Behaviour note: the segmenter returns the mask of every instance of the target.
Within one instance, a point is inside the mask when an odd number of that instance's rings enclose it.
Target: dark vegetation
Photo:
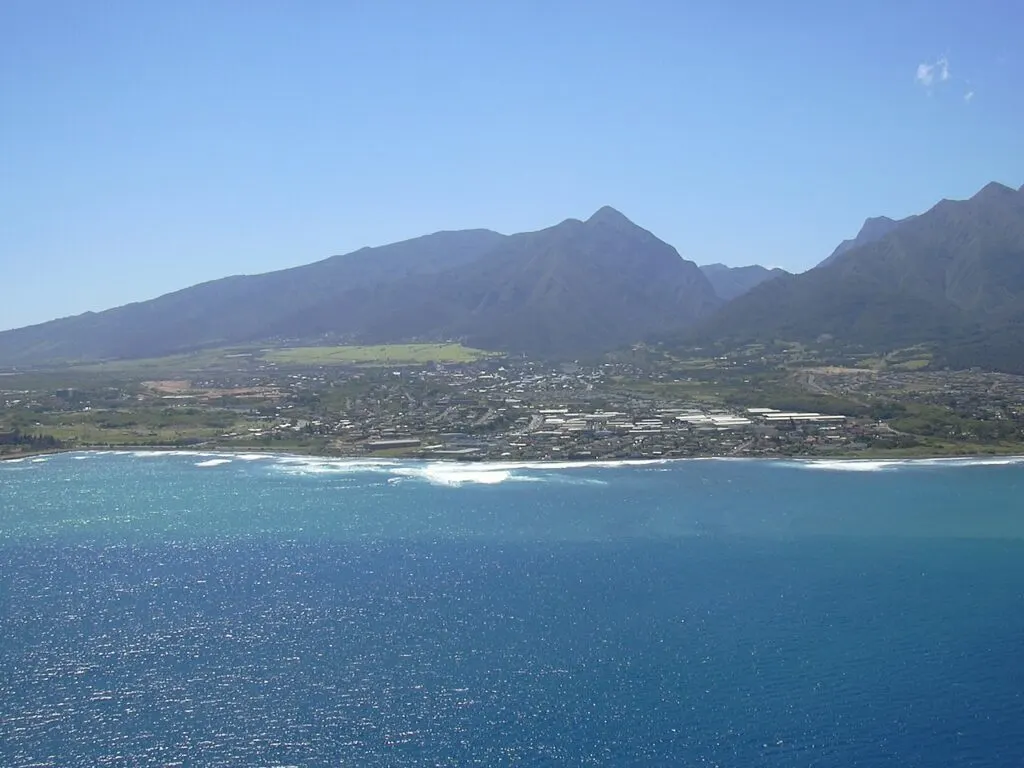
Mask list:
[[[30,452],[39,452],[59,449],[63,446],[62,442],[56,439],[53,435],[23,432],[19,427],[7,432],[0,432],[0,456],[7,453]]]
[[[981,419],[963,415],[952,408],[935,405],[906,405],[892,403],[887,405],[886,411],[890,413],[889,424],[895,431],[922,436],[982,442],[993,442],[1024,439],[1024,420],[990,419]]]

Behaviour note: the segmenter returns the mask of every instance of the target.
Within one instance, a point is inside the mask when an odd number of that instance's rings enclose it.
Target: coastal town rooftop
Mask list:
[[[846,420],[847,416],[837,415],[827,415],[814,412],[791,412],[768,408],[748,408],[746,412],[769,423],[774,422],[799,421],[810,422],[841,422]]]

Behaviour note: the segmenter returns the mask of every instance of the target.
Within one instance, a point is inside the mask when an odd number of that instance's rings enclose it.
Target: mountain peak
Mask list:
[[[625,215],[610,206],[603,206],[594,213],[587,221],[588,224],[608,224],[618,226],[627,225],[631,225],[635,226]]]
[[[864,240],[874,240],[883,237],[897,225],[897,221],[886,216],[868,217],[858,234],[857,239]]]
[[[901,224],[914,217],[900,220],[894,220],[886,216],[878,216],[867,218],[855,238],[843,241],[833,252],[830,256],[818,265],[819,267],[828,265],[834,262],[845,253],[858,247],[882,239]]]
[[[994,198],[998,196],[1009,195],[1015,195],[1016,191],[1012,188],[998,182],[993,181],[988,183],[971,198],[973,200],[982,200]]]
[[[875,227],[895,224],[897,221],[887,216],[881,215],[883,216],[868,217],[865,221],[861,231],[865,229],[870,229]]]
[[[964,368],[976,365],[1018,372],[1024,357],[1019,321],[1024,300],[1024,276],[1019,268],[1024,250],[1024,212],[1019,193],[1001,184],[989,184],[969,200],[947,201],[897,223],[890,233],[875,241],[856,243],[834,266],[780,279],[739,298],[708,320],[694,342],[725,338],[732,340],[816,339],[827,333],[835,343],[876,350],[892,350],[920,344],[929,344],[939,367]]]

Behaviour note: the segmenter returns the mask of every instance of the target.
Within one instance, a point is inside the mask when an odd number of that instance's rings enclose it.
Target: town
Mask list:
[[[792,350],[771,354],[759,349],[729,356],[680,360],[642,348],[594,362],[551,363],[484,354],[460,359],[401,361],[400,349],[385,360],[351,363],[307,356],[242,352],[221,355],[212,366],[181,360],[131,369],[99,367],[47,372],[9,372],[0,378],[0,457],[50,450],[120,447],[295,451],[340,456],[506,461],[643,459],[698,457],[933,455],[1019,452],[1024,442],[1024,377],[975,371],[926,371],[912,368],[846,367],[795,358]]]

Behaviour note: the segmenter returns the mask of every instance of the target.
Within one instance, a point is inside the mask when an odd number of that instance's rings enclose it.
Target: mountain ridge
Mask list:
[[[877,216],[866,219],[858,233],[854,238],[842,241],[830,255],[816,266],[821,267],[831,264],[851,250],[878,240],[885,236],[901,224],[915,217],[912,216],[896,220],[885,216]]]
[[[823,336],[876,349],[931,342],[964,364],[985,358],[979,339],[1006,349],[1024,347],[1024,337],[1018,333],[1024,322],[1024,192],[993,182],[965,201],[942,200],[924,213],[903,219],[883,235],[850,248],[808,272],[772,280],[737,298],[700,324],[693,336],[706,341],[783,339],[810,342]]]
[[[101,312],[91,312],[0,333],[0,365],[160,356],[244,343],[387,343],[407,341],[457,341],[488,349],[560,358],[600,353],[642,341],[683,337],[695,343],[735,344],[767,340],[812,341],[825,337],[878,350],[930,342],[950,364],[1000,364],[1017,354],[1024,371],[1024,192],[993,181],[966,200],[941,200],[925,212],[897,220],[882,216],[868,218],[854,239],[845,241],[817,267],[796,275],[759,266],[698,265],[612,207],[604,206],[585,219],[570,218],[545,229],[508,235],[484,229],[439,232],[268,273],[230,276]]]
[[[11,364],[156,356],[255,341],[329,341],[349,343],[415,340],[460,340],[495,349],[549,355],[602,351],[669,328],[680,328],[711,312],[720,303],[710,284],[694,263],[684,260],[676,250],[607,205],[585,220],[571,219],[535,232],[504,235],[485,229],[445,231],[375,248],[364,248],[297,267],[254,275],[238,275],[206,282],[152,299],[0,333],[0,362]]]

